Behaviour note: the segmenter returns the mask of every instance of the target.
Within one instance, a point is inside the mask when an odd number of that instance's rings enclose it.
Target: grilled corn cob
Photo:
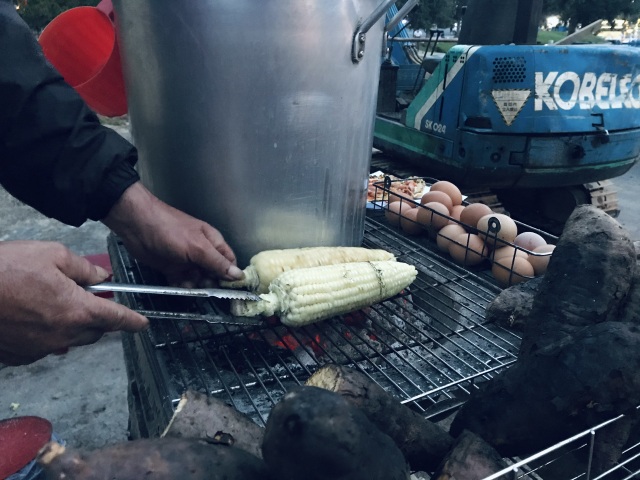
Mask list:
[[[268,293],[270,284],[279,274],[293,269],[354,262],[394,260],[394,255],[384,250],[359,247],[308,247],[304,248],[273,250],[263,251],[253,256],[248,267],[244,269],[245,277],[241,280],[228,282],[224,281],[220,282],[221,286],[227,288],[239,288],[246,287],[250,290],[259,293]]]
[[[392,297],[412,283],[418,273],[415,267],[406,263],[391,261],[374,261],[347,263],[291,270],[283,273],[270,284],[269,293],[261,294],[259,301],[231,300],[231,314],[239,316],[273,315],[278,314],[282,323],[291,326],[302,326],[362,308]]]

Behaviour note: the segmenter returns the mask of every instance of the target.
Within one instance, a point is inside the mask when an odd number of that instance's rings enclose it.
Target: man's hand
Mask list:
[[[108,277],[108,273],[100,267],[94,266],[86,259],[74,254],[61,244],[48,242],[24,241],[0,242],[0,362],[10,365],[27,364],[54,352],[73,346],[89,344],[97,341],[105,332],[120,330],[135,332],[147,327],[148,319],[112,301],[98,297],[84,290],[83,286],[99,283]]]
[[[169,283],[186,287],[205,286],[217,278],[228,280],[241,279],[244,274],[236,265],[235,255],[218,230],[210,225],[172,207],[161,201],[138,182],[127,189],[102,222],[119,235],[128,251],[140,261],[164,274]]]

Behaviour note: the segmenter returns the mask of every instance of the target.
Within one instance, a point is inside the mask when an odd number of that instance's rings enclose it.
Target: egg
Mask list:
[[[547,244],[534,248],[532,251],[533,254],[529,255],[529,261],[533,267],[536,276],[541,275],[545,273],[552,254],[555,248],[555,245]],[[536,253],[541,254],[549,253],[549,255],[535,255]]]
[[[533,267],[528,260],[517,255],[515,258],[504,257],[498,261],[494,261],[491,271],[498,284],[503,287],[507,287],[528,280],[534,276],[534,271]]]
[[[429,202],[422,207],[418,207],[418,212],[417,216],[418,222],[425,226],[438,231],[449,223],[449,211],[446,206],[438,202]]]
[[[461,192],[457,186],[450,182],[446,181],[437,181],[430,187],[430,191],[440,191],[446,193],[451,199],[454,206],[462,204],[462,196]]]
[[[449,223],[459,225],[461,212],[464,210],[465,206],[463,205],[455,205],[457,206],[453,206],[450,210],[450,217],[457,221],[458,222],[451,221],[451,219]]]
[[[536,248],[547,244],[546,240],[540,235],[534,232],[524,232],[519,234],[518,234],[514,240],[514,244],[527,250],[532,251]]]
[[[494,247],[494,243],[499,248],[507,243],[513,243],[518,233],[516,224],[509,216],[502,214],[493,213],[479,218],[477,225],[478,234],[485,239],[485,240],[490,247]],[[493,223],[492,219],[496,220],[496,226],[500,229],[496,232],[489,232],[489,228],[490,222]],[[500,240],[499,242],[496,238]]]
[[[438,232],[436,240],[437,245],[439,249],[444,252],[448,252],[450,244],[452,243],[452,239],[457,237],[466,233],[465,229],[461,226],[456,224],[450,224],[445,226]]]
[[[417,219],[418,209],[416,208],[410,208],[408,209],[402,209],[400,216],[400,227],[402,231],[409,235],[418,235],[424,233],[424,228],[418,223]]]
[[[421,200],[421,204],[426,204],[432,202],[437,202],[442,204],[446,206],[449,212],[450,212],[453,207],[453,204],[450,196],[445,193],[441,191],[428,191],[422,196]]]
[[[467,266],[472,266],[481,263],[487,256],[489,251],[484,242],[478,235],[464,233],[454,238],[449,247],[449,253],[454,260],[458,263]]]
[[[491,257],[492,261],[496,261],[504,258],[508,258],[509,260],[513,259],[514,255],[521,257],[528,260],[529,255],[523,250],[516,248],[512,246],[505,246],[495,249]]]
[[[393,226],[398,227],[400,226],[400,216],[401,212],[411,209],[410,203],[403,201],[397,201],[389,204],[385,213],[385,217],[389,223]]]
[[[474,203],[464,206],[460,215],[460,222],[469,227],[469,230],[475,232],[476,227],[479,219],[486,215],[492,214],[493,213],[490,207],[484,204],[480,203]]]

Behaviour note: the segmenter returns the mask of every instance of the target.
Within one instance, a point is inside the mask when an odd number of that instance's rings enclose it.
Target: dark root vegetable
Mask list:
[[[72,450],[54,442],[47,444],[40,452],[37,459],[38,463],[44,470],[48,480],[138,480],[142,479],[157,480],[242,480],[249,479],[272,480],[266,466],[262,460],[240,449],[222,445],[213,445],[199,440],[177,439],[143,439],[115,445],[87,453]]]

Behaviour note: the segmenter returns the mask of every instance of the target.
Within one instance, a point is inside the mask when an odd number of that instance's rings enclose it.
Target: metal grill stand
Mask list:
[[[484,321],[485,306],[501,291],[488,273],[461,268],[443,256],[427,238],[419,244],[377,221],[384,213],[369,211],[365,226],[364,247],[388,249],[401,261],[415,265],[420,273],[409,291],[370,308],[298,329],[289,328],[272,319],[266,319],[262,327],[212,324],[191,319],[203,315],[228,315],[228,305],[221,300],[180,298],[143,294],[118,293],[116,300],[133,309],[146,311],[152,317],[150,330],[136,334],[125,334],[123,341],[129,384],[130,436],[134,438],[159,436],[167,425],[183,391],[190,389],[219,398],[264,426],[271,409],[290,388],[302,384],[322,365],[334,363],[357,368],[401,401],[434,421],[446,419],[464,402],[477,383],[490,378],[516,360],[520,339],[517,333]],[[108,242],[115,280],[119,282],[157,284],[161,281],[156,274],[130,258],[119,240],[111,235]],[[511,474],[515,478],[540,478],[537,474],[567,450],[571,452],[588,450],[588,433],[552,447],[549,451],[521,462],[517,458]],[[584,462],[577,470],[587,473],[589,464]],[[168,311],[181,320],[166,320]],[[552,472],[548,478],[563,478]],[[589,478],[580,474],[574,478]]]

